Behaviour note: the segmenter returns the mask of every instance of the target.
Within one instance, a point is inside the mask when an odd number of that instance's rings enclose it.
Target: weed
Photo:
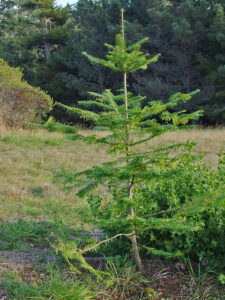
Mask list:
[[[107,276],[104,281],[103,288],[104,293],[107,293],[110,299],[140,299],[144,296],[148,296],[148,287],[151,282],[143,277],[141,273],[136,271],[136,269],[129,257],[126,257],[117,256],[113,258],[108,258],[106,262],[106,270]]]
[[[225,275],[224,274],[220,274],[218,277],[219,281],[223,284],[225,284]]]

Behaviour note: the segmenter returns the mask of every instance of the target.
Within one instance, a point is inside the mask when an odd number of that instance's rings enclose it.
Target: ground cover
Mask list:
[[[0,134],[0,267],[0,281],[5,282],[6,277],[8,284],[1,285],[0,298],[5,299],[29,299],[33,296],[37,299],[65,299],[87,299],[94,296],[86,290],[84,296],[73,296],[74,288],[64,287],[68,292],[70,298],[63,298],[63,296],[52,296],[50,286],[53,281],[56,286],[60,286],[61,279],[55,270],[55,275],[45,268],[48,262],[52,265],[60,265],[67,278],[71,277],[71,272],[66,269],[63,259],[52,251],[48,241],[51,237],[51,233],[57,234],[62,231],[69,236],[76,237],[83,233],[87,235],[93,232],[94,224],[89,224],[90,212],[87,203],[76,196],[74,190],[65,190],[63,184],[55,179],[55,175],[60,171],[82,170],[110,159],[105,152],[102,145],[87,145],[80,141],[74,142],[66,138],[66,135],[41,131],[15,130],[8,131],[2,128]],[[136,279],[131,278],[130,290],[126,290],[123,295],[135,299],[139,299],[145,295],[139,290],[153,289],[160,293],[155,299],[165,298],[176,299],[223,299],[224,295],[223,287],[217,281],[217,274],[211,274],[202,266],[194,263],[181,265],[174,263],[170,264],[158,263],[150,270],[146,261],[145,268],[145,277],[149,281],[139,284]],[[182,142],[188,139],[197,142],[196,152],[205,154],[205,162],[215,168],[218,161],[217,155],[221,148],[225,146],[225,128],[218,129],[197,129],[164,134],[161,138],[155,140],[154,143],[167,144]],[[101,293],[93,299],[120,299],[118,293],[112,293],[113,289],[104,287],[99,284]],[[48,290],[46,298],[41,295],[35,294],[35,288],[29,293],[23,290],[29,290],[31,286],[37,287],[41,285],[42,276],[48,278],[49,286],[42,286],[42,290]],[[22,287],[12,282],[15,278],[25,285]],[[118,290],[121,295],[124,288],[120,281]],[[19,293],[12,295],[12,283]],[[145,147],[151,149],[154,145],[149,142]],[[90,133],[87,129],[86,134]],[[18,296],[20,292],[22,296]]]

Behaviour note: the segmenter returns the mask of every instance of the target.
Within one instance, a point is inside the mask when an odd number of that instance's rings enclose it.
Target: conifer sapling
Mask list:
[[[122,9],[122,27],[121,34],[116,35],[114,46],[106,44],[108,51],[105,59],[98,59],[87,53],[82,53],[94,64],[99,64],[123,75],[123,87],[116,95],[110,90],[106,90],[101,94],[93,92],[89,93],[95,100],[79,101],[79,107],[71,107],[58,103],[59,106],[68,111],[76,113],[86,120],[91,121],[95,126],[96,130],[105,131],[105,136],[94,135],[86,137],[77,134],[76,138],[89,142],[106,144],[110,153],[117,153],[117,159],[70,176],[68,182],[75,182],[75,186],[84,185],[78,192],[79,196],[89,195],[89,201],[92,207],[103,210],[106,208],[111,211],[110,216],[97,220],[107,226],[113,226],[119,230],[115,237],[125,236],[131,240],[133,253],[138,269],[143,270],[137,241],[138,235],[143,229],[153,224],[146,218],[136,214],[139,200],[138,193],[142,186],[147,186],[150,181],[156,177],[157,166],[165,164],[165,169],[177,159],[169,157],[170,149],[185,148],[184,143],[160,148],[146,152],[136,151],[136,145],[145,143],[166,132],[185,127],[190,120],[197,120],[203,111],[199,111],[189,114],[185,111],[173,112],[174,107],[189,100],[197,91],[187,94],[177,93],[171,96],[166,104],[161,101],[152,101],[143,107],[144,97],[132,95],[128,90],[127,77],[130,73],[140,70],[146,70],[149,64],[157,62],[160,54],[151,57],[141,51],[141,47],[147,38],[141,40],[129,46],[126,45],[125,37],[124,14]],[[106,204],[96,190],[97,186],[102,184],[108,187],[108,191],[111,196]],[[176,227],[182,229],[183,220],[177,220]],[[164,226],[172,226],[172,222],[166,221]],[[99,113],[93,112],[91,108],[98,108]]]

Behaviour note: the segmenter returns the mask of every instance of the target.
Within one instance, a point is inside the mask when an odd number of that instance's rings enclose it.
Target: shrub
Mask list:
[[[52,106],[52,98],[43,91],[38,88],[33,87],[26,82],[22,78],[22,73],[19,68],[13,68],[8,65],[4,60],[0,59],[0,121],[4,126],[9,127],[23,126],[27,122],[40,122],[41,118],[47,114],[50,110]]]
[[[225,199],[225,195],[223,189],[223,184],[225,176],[225,153],[221,152],[217,171],[206,165],[203,160],[203,156],[194,156],[190,150],[180,156],[175,165],[171,165],[167,167],[163,164],[159,166],[157,172],[152,169],[151,180],[147,186],[142,186],[133,190],[133,193],[137,200],[134,204],[134,209],[137,215],[142,216],[152,215],[155,219],[153,223],[143,229],[141,224],[137,228],[139,235],[139,244],[143,245],[142,252],[144,255],[153,253],[171,258],[177,254],[184,259],[190,257],[205,264],[218,262],[219,263],[223,262],[224,256],[225,232],[225,225],[224,221],[225,213],[224,209],[220,204],[216,206],[216,199],[217,195]],[[106,235],[110,236],[116,234],[121,226],[119,221],[125,216],[129,204],[126,200],[126,191],[111,187],[112,196],[110,200],[106,202],[104,198],[97,194],[91,194],[88,200],[92,211]],[[169,221],[185,217],[187,224],[199,225],[198,230],[194,231],[186,229],[182,230],[176,229],[176,223],[169,225]],[[114,253],[126,253],[129,248],[129,243],[125,243],[125,240],[117,240],[112,244]],[[159,212],[168,212],[168,227],[159,225],[165,221],[164,215]],[[111,254],[111,247],[104,248],[105,255]],[[109,222],[115,218],[119,219],[117,223]],[[107,223],[100,220],[109,220]]]

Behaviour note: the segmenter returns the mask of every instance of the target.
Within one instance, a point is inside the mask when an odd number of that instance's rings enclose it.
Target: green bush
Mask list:
[[[149,198],[152,203],[158,203],[159,207],[156,208],[155,211],[170,209],[187,205],[187,209],[179,214],[185,216],[189,222],[200,223],[203,225],[198,231],[185,231],[179,234],[169,230],[155,230],[147,231],[146,235],[142,235],[143,244],[167,251],[172,253],[179,250],[183,253],[184,258],[191,257],[200,260],[203,264],[214,263],[217,261],[223,262],[224,258],[225,230],[225,225],[224,221],[225,215],[225,211],[219,205],[216,209],[214,205],[204,208],[204,201],[207,201],[210,196],[219,192],[225,201],[225,195],[220,187],[225,178],[225,174],[224,161],[225,155],[221,155],[217,172],[205,165],[201,158],[193,164],[187,161],[178,166],[175,174],[168,179],[164,178],[158,180],[157,186],[152,185],[152,188],[147,191],[143,190],[143,207],[150,208]],[[203,202],[203,210],[196,209],[188,211],[188,204],[194,200]]]
[[[173,227],[169,228],[161,228],[159,223],[164,221],[161,214],[153,216],[155,220],[151,227],[144,229],[140,227],[140,233],[138,242],[147,248],[142,248],[142,254],[148,254],[150,249],[154,249],[152,252],[156,254],[172,257],[174,253],[179,252],[184,259],[188,257],[201,261],[205,264],[218,262],[222,262],[224,258],[225,230],[225,222],[224,224],[225,212],[219,205],[216,209],[214,205],[204,205],[204,201],[213,196],[218,195],[225,199],[225,195],[223,190],[225,175],[225,153],[221,152],[217,170],[213,170],[203,162],[203,156],[195,156],[188,152],[181,155],[174,165],[167,168],[162,164],[157,171],[153,170],[150,182],[147,187],[143,186],[134,191],[135,196],[138,200],[134,208],[137,214],[143,216],[151,214],[156,214],[163,211],[171,212],[167,215],[170,220],[181,217],[186,219],[188,224],[201,224],[197,231],[185,230],[178,232]],[[102,197],[93,194],[89,196],[89,202],[93,213],[98,219],[109,220],[108,222],[99,222],[106,234],[110,236],[116,233],[121,225],[119,221],[125,216],[129,204],[126,200],[126,191],[112,188],[113,196],[107,204]],[[127,252],[128,244],[123,240],[114,241],[111,246],[119,252]],[[109,221],[116,218],[119,220],[116,224]],[[110,245],[105,250],[107,254],[110,253]],[[198,202],[202,202],[202,207],[200,210]],[[196,207],[192,204],[196,198]],[[118,207],[118,198],[120,202]]]
[[[13,68],[8,65],[4,60],[0,59],[0,122],[7,127],[23,126],[27,122],[39,122],[43,116],[44,116],[51,110],[52,104],[52,98],[38,88],[30,86],[27,82],[22,80],[22,73],[19,68]]]

